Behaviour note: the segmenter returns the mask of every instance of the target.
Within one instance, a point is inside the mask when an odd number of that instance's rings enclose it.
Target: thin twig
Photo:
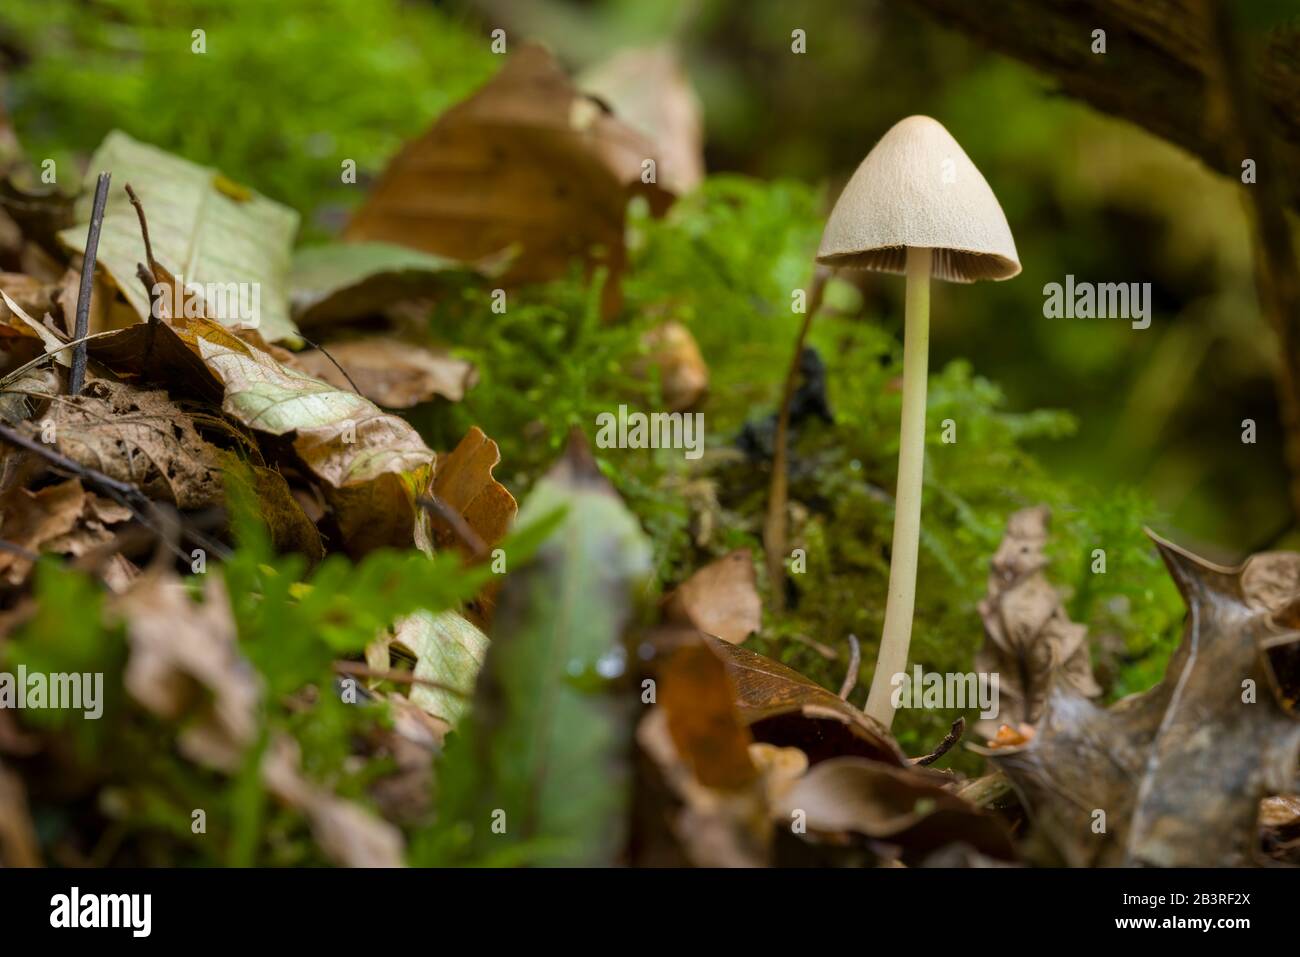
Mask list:
[[[126,183],[125,190],[136,212],[145,248],[147,267],[143,264],[137,263],[137,275],[145,286],[150,309],[147,321],[147,333],[141,368],[146,372],[154,347],[158,326],[161,320],[162,304],[155,300],[154,291],[160,283],[160,267],[153,254],[147,220],[142,203],[130,184]],[[174,313],[175,291],[173,290],[173,311]]]
[[[417,504],[433,512],[444,520],[470,549],[474,559],[481,559],[488,554],[489,549],[487,544],[468,523],[463,516],[435,494],[431,494],[417,498]]]
[[[98,338],[114,334],[120,330],[105,330],[63,343],[58,346],[47,351],[0,377],[0,391],[7,391],[5,387],[11,382],[20,377],[23,373],[49,359],[61,352]]]
[[[0,424],[0,438],[43,458],[58,468],[98,487],[122,506],[129,509],[139,521],[161,538],[165,535],[156,525],[157,506],[136,486],[113,478],[95,469],[82,465],[44,444],[15,431],[6,425]],[[227,559],[231,553],[224,545],[192,527],[185,527],[184,532],[193,541],[218,558]],[[173,546],[172,551],[181,559],[187,560],[191,557]]]
[[[149,271],[153,275],[155,284],[157,281],[157,261],[153,255],[146,216],[141,201],[128,182],[124,187],[131,203],[136,211],[143,239]]]
[[[360,395],[361,391],[347,371],[332,355],[332,354],[321,345],[312,341],[300,332],[297,334],[305,343],[323,353],[326,357],[344,377],[356,393]]]
[[[843,680],[839,694],[840,699],[846,700],[858,682],[861,657],[860,656],[860,644],[856,636],[850,633],[848,639],[850,646],[850,659],[847,671]]]
[[[82,266],[73,339],[82,341],[88,335],[89,311],[98,248],[111,176],[110,172],[101,172],[98,177]],[[73,353],[69,383],[69,393],[74,396],[80,393],[84,381],[87,362],[87,350],[84,342],[77,345]]]
[[[40,558],[39,554],[17,543],[2,539],[0,539],[0,551],[15,555],[28,561],[34,562]]]
[[[778,613],[785,608],[785,573],[787,482],[787,439],[791,407],[805,342],[813,320],[821,304],[826,283],[832,273],[828,268],[818,265],[814,269],[812,288],[784,385],[775,434],[771,481],[768,500],[768,510],[764,527],[764,543],[773,607]]]
[[[924,756],[913,759],[913,765],[928,766],[940,758],[956,744],[963,734],[965,725],[963,717],[958,717],[953,723],[950,730],[946,736],[932,752]]]
[[[465,699],[471,698],[470,693],[431,679],[419,678],[408,672],[377,670],[358,662],[344,661],[335,661],[334,666],[335,673],[426,686]]]

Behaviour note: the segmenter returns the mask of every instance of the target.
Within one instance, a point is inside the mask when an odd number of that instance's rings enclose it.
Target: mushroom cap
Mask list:
[[[897,122],[876,144],[847,183],[827,221],[817,258],[822,264],[905,273],[906,247],[933,248],[932,276],[954,282],[1009,279],[1022,271],[1008,222],[989,185],[955,139],[937,120],[916,114]]]

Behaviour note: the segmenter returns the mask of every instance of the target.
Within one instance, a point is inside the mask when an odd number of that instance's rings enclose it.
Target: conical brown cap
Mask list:
[[[884,135],[858,167],[839,198],[825,228],[817,258],[822,264],[904,273],[907,247],[933,248],[932,276],[959,283],[986,279],[1008,279],[1022,270],[1008,223],[991,188],[958,143],[938,121],[918,114],[899,121]]]

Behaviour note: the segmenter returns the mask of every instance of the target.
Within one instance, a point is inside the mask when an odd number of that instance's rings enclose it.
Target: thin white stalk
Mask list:
[[[904,352],[899,461],[888,594],[882,636],[865,713],[890,728],[895,712],[892,700],[893,677],[906,671],[914,608],[920,525],[925,437],[925,416],[928,372],[929,302],[932,250],[928,248],[907,248]]]

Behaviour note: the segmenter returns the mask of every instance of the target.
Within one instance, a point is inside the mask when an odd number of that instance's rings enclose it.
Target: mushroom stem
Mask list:
[[[865,712],[889,729],[896,711],[892,702],[893,676],[905,672],[913,617],[920,527],[925,434],[929,328],[929,285],[931,273],[932,249],[911,246],[907,250],[904,351],[899,460],[888,593],[882,636]]]

